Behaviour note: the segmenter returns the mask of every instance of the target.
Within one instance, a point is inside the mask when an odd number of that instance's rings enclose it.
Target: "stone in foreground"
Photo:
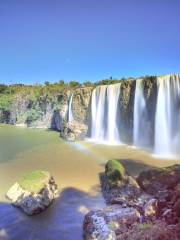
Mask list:
[[[13,205],[14,205],[21,208],[27,215],[32,215],[37,214],[41,212],[47,208],[51,203],[58,195],[57,185],[56,184],[53,177],[47,172],[43,171],[34,171],[32,172],[27,174],[19,181],[14,184],[9,190],[6,195],[11,201]]]
[[[140,214],[136,209],[132,208],[122,208],[121,206],[117,205],[113,205],[101,210],[97,210],[91,211],[85,216],[83,230],[84,228],[84,239],[87,240],[115,240],[118,233],[121,232],[127,231],[127,227],[135,223],[135,222],[139,222],[140,216]]]

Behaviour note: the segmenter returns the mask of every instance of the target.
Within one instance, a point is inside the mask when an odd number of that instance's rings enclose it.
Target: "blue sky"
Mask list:
[[[180,0],[28,0],[0,0],[0,82],[9,83],[15,83],[19,82],[32,83],[48,81],[53,82],[62,79],[66,81],[71,80],[78,80],[82,82],[87,80],[96,81],[110,76],[118,78],[126,76],[139,76],[149,74],[155,74],[162,75],[175,72],[180,73]]]

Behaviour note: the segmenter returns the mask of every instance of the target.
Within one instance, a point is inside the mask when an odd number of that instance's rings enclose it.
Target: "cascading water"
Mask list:
[[[159,77],[146,83],[146,89],[144,89],[146,79],[136,79],[136,85],[134,99],[128,100],[129,108],[124,111],[124,98],[131,99],[127,94],[131,94],[133,96],[132,92],[128,92],[128,89],[125,84],[120,83],[106,86],[98,86],[93,91],[91,101],[91,139],[102,142],[105,141],[111,144],[118,143],[122,143],[122,139],[127,136],[133,137],[129,142],[133,141],[133,145],[144,148],[151,148],[156,155],[167,157],[174,155],[180,155],[180,74],[175,74],[162,77]],[[131,116],[132,106],[132,102],[134,102],[133,116]],[[129,84],[130,88],[133,92],[133,84]],[[128,125],[124,124],[123,120],[128,121]]]
[[[117,116],[118,110],[117,112],[118,107],[118,103],[120,92],[121,84],[113,84],[115,85],[108,86],[107,89],[107,95],[108,113],[107,131],[107,135],[106,140],[112,143],[119,142],[120,142],[120,136],[118,128],[118,121]]]
[[[105,126],[104,122],[105,110],[105,104],[106,86],[100,86],[93,90],[92,97],[92,104],[91,108],[92,118],[91,135],[91,139],[92,138],[99,141],[105,140]]]
[[[144,90],[143,79],[137,79],[136,82],[135,96],[134,103],[134,108],[133,135],[133,143],[135,146],[142,147],[148,147],[149,145],[150,138],[149,133],[149,123],[147,114],[146,103],[144,96]]]
[[[118,110],[118,101],[120,93],[121,83],[107,86],[99,86],[95,89],[93,90],[91,104],[92,123],[91,128],[91,138],[97,141],[107,141],[112,144],[113,143],[121,142],[120,141],[120,136],[118,128],[117,116]]]
[[[73,93],[70,95],[70,98],[68,106],[68,122],[73,122],[74,118],[73,119],[72,107]]]
[[[177,154],[180,150],[178,152],[180,141],[180,75],[170,75],[163,77],[159,77],[157,81],[158,87],[158,94],[156,111],[155,122],[155,145],[154,150],[155,154],[163,156],[167,156]]]

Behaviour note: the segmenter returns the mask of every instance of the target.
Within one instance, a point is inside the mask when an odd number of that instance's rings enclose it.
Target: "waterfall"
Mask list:
[[[126,136],[130,136],[130,142],[133,136],[133,145],[136,146],[147,149],[151,148],[154,154],[165,157],[180,155],[180,74],[174,74],[161,77],[158,77],[153,80],[145,79],[136,79],[135,95],[130,90],[134,91],[133,85],[131,82],[127,84],[121,83],[98,86],[93,90],[91,100],[91,127],[90,131],[91,139],[102,142],[102,140],[111,144],[118,143],[122,143],[122,139],[127,142],[126,140]],[[130,107],[125,109],[123,105],[127,100],[129,105],[124,105]],[[135,99],[130,98],[130,93]],[[133,108],[133,116],[131,114]]]
[[[155,154],[163,156],[167,156],[177,154],[178,152],[180,141],[180,75],[170,75],[158,78],[157,82],[158,86],[158,94],[156,111],[155,122],[155,143],[154,150]]]
[[[143,79],[137,79],[136,82],[135,96],[134,103],[134,108],[133,135],[133,143],[135,146],[142,147],[148,147],[149,145],[150,139],[149,132],[150,130],[146,106],[146,103],[144,95],[144,90]]]
[[[105,110],[105,104],[106,86],[98,86],[97,88],[93,90],[92,97],[92,108],[91,106],[92,119],[91,136],[93,139],[101,141],[104,140],[105,136],[105,126],[104,122]]]
[[[117,116],[118,110],[117,112],[118,106],[118,101],[120,93],[120,90],[121,84],[115,84],[107,87],[107,96],[108,110],[108,114],[107,131],[107,141],[112,142],[110,143],[120,142],[120,137],[118,129],[118,121]]]
[[[120,93],[120,91],[121,83],[107,86],[99,86],[93,90],[91,104],[91,118],[92,116],[91,123],[91,138],[97,141],[107,141],[112,144],[113,143],[120,142],[120,134],[119,134],[117,117],[118,109],[118,101]]]
[[[72,107],[73,93],[70,95],[70,98],[68,106],[68,122],[73,122],[74,118],[73,119]]]

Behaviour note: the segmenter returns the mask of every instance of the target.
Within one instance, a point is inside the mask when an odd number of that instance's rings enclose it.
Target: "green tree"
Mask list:
[[[49,81],[45,81],[44,85],[45,84],[47,86],[51,85],[50,84]]]
[[[79,82],[75,81],[70,81],[69,83],[69,87],[73,87],[71,88],[76,87],[80,87],[81,85]]]
[[[0,93],[4,93],[5,91],[8,87],[4,84],[0,84]]]
[[[93,83],[89,81],[87,81],[83,83],[83,86],[88,87],[89,87],[93,86]]]

